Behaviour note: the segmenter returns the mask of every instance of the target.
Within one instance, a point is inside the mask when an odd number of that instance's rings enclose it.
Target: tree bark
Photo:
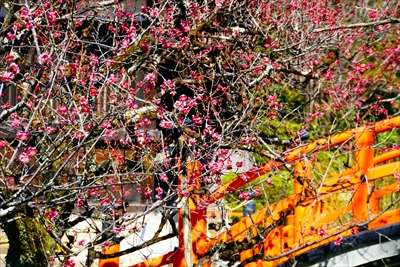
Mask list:
[[[7,223],[2,226],[6,234],[9,241],[9,247],[6,258],[6,267],[45,267],[49,266],[49,259],[53,254],[55,247],[55,243],[51,238],[44,227],[36,218],[28,217],[24,217]]]

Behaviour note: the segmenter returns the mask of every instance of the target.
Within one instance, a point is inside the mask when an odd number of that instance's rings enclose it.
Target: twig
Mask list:
[[[340,25],[332,27],[320,28],[314,30],[313,32],[317,33],[327,31],[337,30],[340,29],[359,28],[363,27],[376,26],[384,24],[389,24],[400,23],[400,19],[392,18],[384,20],[371,22],[363,23],[350,24],[344,25]]]

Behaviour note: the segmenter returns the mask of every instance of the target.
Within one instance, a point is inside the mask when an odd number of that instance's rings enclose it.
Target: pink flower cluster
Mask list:
[[[24,164],[26,164],[30,162],[31,158],[37,154],[37,149],[34,147],[30,147],[26,149],[19,155],[19,161]]]
[[[75,265],[75,260],[73,259],[68,259],[66,263],[65,262],[64,267],[74,267]]]
[[[14,78],[15,74],[19,73],[20,70],[18,65],[15,63],[11,63],[8,67],[6,72],[3,73],[1,77],[3,82],[11,82]]]
[[[179,98],[179,100],[174,103],[174,108],[178,110],[178,112],[184,115],[187,115],[190,111],[192,108],[196,106],[196,100],[192,98],[185,95],[181,95]]]
[[[239,199],[244,200],[250,200],[252,198],[251,193],[246,191],[242,191],[241,193],[240,191],[239,198]]]
[[[334,242],[335,246],[340,246],[342,243],[343,238],[340,234],[337,238],[338,239]]]
[[[27,132],[23,131],[18,131],[17,134],[17,139],[21,141],[25,141],[27,140],[29,136]]]
[[[155,191],[157,192],[156,198],[157,200],[161,200],[162,198],[163,193],[163,189],[161,187],[157,187],[156,189],[155,187]]]
[[[208,165],[208,167],[211,173],[215,175],[217,175],[221,174],[224,167],[224,161],[221,159],[219,159],[219,160],[215,162],[216,161],[211,161]]]
[[[161,120],[161,122],[159,124],[160,127],[166,129],[172,129],[173,127],[173,122],[164,120]]]
[[[159,177],[160,181],[167,182],[168,180],[168,175],[167,175],[163,173],[163,175],[162,173]]]
[[[57,219],[59,215],[57,211],[57,210],[54,209],[50,211],[44,213],[44,216],[48,218],[49,220],[53,221]]]
[[[0,140],[0,148],[3,148],[7,147],[8,143],[8,142],[4,140]]]

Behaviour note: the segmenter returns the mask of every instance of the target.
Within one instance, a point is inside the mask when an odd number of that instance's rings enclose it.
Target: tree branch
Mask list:
[[[169,233],[167,235],[152,239],[138,246],[134,246],[130,248],[123,251],[118,252],[110,254],[108,254],[96,253],[96,258],[103,259],[108,259],[117,257],[125,255],[147,247],[153,244],[155,244],[161,241],[169,239],[177,236],[177,233]]]
[[[329,31],[341,29],[358,28],[363,27],[376,26],[384,24],[391,24],[400,23],[400,19],[392,18],[384,20],[380,21],[377,21],[364,23],[360,23],[344,25],[340,25],[332,27],[320,28],[314,30],[313,32],[317,33],[327,31]]]

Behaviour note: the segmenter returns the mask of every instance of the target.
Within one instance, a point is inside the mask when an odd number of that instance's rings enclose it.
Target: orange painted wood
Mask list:
[[[317,200],[314,196],[308,197],[304,196],[304,188],[298,185],[295,194],[254,214],[249,218],[244,218],[226,231],[220,234],[215,238],[210,240],[203,234],[206,227],[205,215],[193,214],[192,224],[193,248],[199,258],[220,242],[244,241],[257,233],[256,225],[267,228],[282,217],[282,212],[295,207],[298,211],[296,215],[288,215],[287,226],[281,226],[272,230],[264,240],[264,255],[272,257],[278,256],[285,251],[288,244],[293,249],[307,241],[309,245],[287,256],[267,261],[259,260],[245,265],[248,266],[272,266],[281,263],[294,256],[299,255],[314,248],[336,240],[338,235],[334,235],[324,241],[314,229],[321,228],[326,229],[326,235],[335,233],[349,224],[329,228],[329,224],[344,214],[353,211],[355,222],[367,220],[369,216],[368,212],[372,206],[373,214],[378,212],[379,198],[392,192],[396,189],[394,184],[376,190],[373,194],[369,195],[373,181],[400,172],[400,162],[395,162],[377,166],[376,165],[400,156],[400,150],[390,151],[375,157],[372,145],[374,141],[374,134],[392,130],[400,127],[400,115],[393,118],[324,138],[288,152],[283,155],[281,159],[272,160],[263,165],[259,170],[248,172],[228,182],[209,195],[204,197],[211,203],[266,173],[281,168],[284,164],[303,160],[305,155],[309,155],[338,146],[353,139],[357,143],[359,150],[355,152],[357,165],[337,175],[332,176],[318,189],[319,195]],[[355,193],[352,200],[345,205],[332,211],[328,211],[322,197],[352,186],[355,187]],[[390,211],[383,214],[371,222],[370,227],[382,226],[386,223],[400,222],[400,211]],[[261,252],[259,244],[255,244],[254,248],[241,252],[241,262]],[[172,258],[176,261],[183,257],[183,251],[177,251]],[[301,237],[294,238],[295,232],[300,229],[305,230]],[[350,229],[339,234],[343,237],[353,234]],[[198,199],[192,203],[191,210],[195,209]],[[367,180],[361,180],[361,174],[367,174]],[[302,178],[312,178],[311,173]],[[368,198],[370,202],[368,207],[367,203]],[[314,226],[311,230],[310,225]]]
[[[98,267],[118,267],[119,265],[119,257],[114,257],[116,258],[106,259],[99,259]],[[106,249],[101,253],[106,254],[112,254],[120,251],[120,244],[113,244],[115,245],[111,245],[108,249]]]
[[[174,251],[161,256],[133,265],[130,267],[158,267],[173,263],[173,260],[176,254],[176,252]]]

